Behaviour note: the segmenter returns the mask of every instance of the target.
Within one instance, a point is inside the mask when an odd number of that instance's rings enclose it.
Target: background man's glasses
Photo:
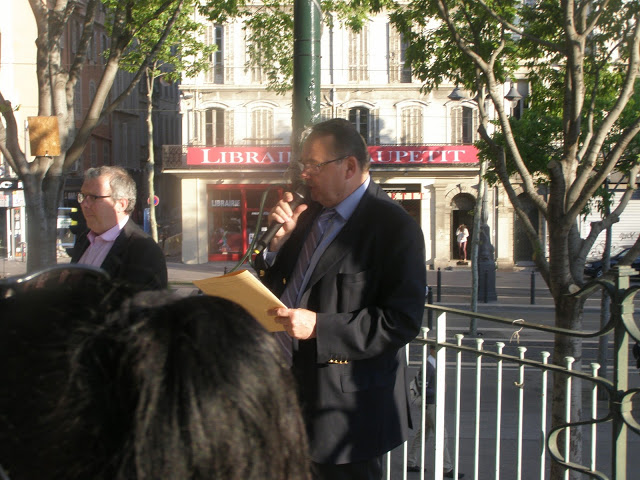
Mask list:
[[[77,199],[78,203],[82,204],[84,200],[88,200],[91,204],[92,203],[96,201],[96,199],[107,198],[111,197],[111,195],[98,195],[88,194],[78,193],[77,195]]]
[[[319,163],[305,162],[300,163],[302,167],[302,172],[306,172],[312,175],[318,174],[323,166],[335,162],[340,161],[350,156],[351,155],[345,155],[338,158],[331,160]]]

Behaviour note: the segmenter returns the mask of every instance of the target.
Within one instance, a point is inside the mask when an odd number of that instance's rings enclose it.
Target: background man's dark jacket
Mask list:
[[[299,385],[303,410],[310,438],[311,456],[314,462],[339,464],[357,462],[381,455],[399,445],[407,438],[410,421],[407,390],[405,345],[418,335],[422,321],[426,280],[424,241],[420,226],[377,185],[371,182],[360,203],[344,227],[323,254],[311,277],[303,295],[300,307],[317,312],[317,339],[294,342],[293,371]],[[321,207],[314,203],[300,217],[297,227],[280,251],[273,266],[267,269],[259,258],[256,266],[264,272],[263,280],[279,297],[292,272],[306,235]]]
[[[108,272],[114,280],[125,283],[137,289],[144,290],[154,290],[167,288],[168,282],[168,277],[165,256],[158,244],[129,218],[100,267]],[[87,230],[77,237],[70,263],[77,263],[90,244]]]

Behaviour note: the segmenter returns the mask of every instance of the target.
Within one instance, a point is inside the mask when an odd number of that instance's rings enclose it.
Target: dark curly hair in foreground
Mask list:
[[[0,321],[0,448],[0,463],[13,479],[161,480],[214,479],[309,479],[306,440],[291,374],[282,362],[279,347],[271,336],[240,306],[220,298],[200,296],[177,298],[165,292],[142,292],[130,298],[125,291],[102,291],[90,281],[74,287],[42,288],[0,299],[3,317]]]

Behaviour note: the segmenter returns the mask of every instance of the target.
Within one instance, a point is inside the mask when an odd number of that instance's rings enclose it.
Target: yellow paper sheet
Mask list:
[[[242,270],[224,275],[200,280],[194,280],[192,283],[207,295],[217,296],[234,302],[242,306],[264,326],[269,332],[283,331],[284,327],[274,321],[275,317],[267,314],[268,310],[285,305],[252,274],[247,270]]]

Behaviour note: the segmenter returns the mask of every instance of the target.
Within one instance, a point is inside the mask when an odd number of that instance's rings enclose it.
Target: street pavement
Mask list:
[[[518,319],[550,326],[555,322],[553,301],[539,273],[534,271],[532,289],[532,267],[516,268],[508,270],[497,270],[496,275],[497,301],[483,303],[481,291],[477,311],[517,321],[513,325],[496,326],[482,320],[475,321],[476,332],[470,332],[471,323],[469,318],[451,314],[447,316],[447,341],[455,343],[455,334],[464,334],[463,345],[474,346],[479,339],[484,342],[482,349],[496,351],[496,341],[505,343],[505,353],[518,357],[519,347],[526,347],[526,358],[540,360],[542,351],[553,351],[553,338],[547,333],[526,330],[515,335]],[[474,478],[474,452],[478,450],[480,459],[477,480],[496,479],[495,453],[496,391],[495,361],[483,376],[483,382],[480,390],[483,401],[479,419],[480,431],[479,444],[475,439],[475,424],[477,416],[473,399],[476,395],[476,364],[471,356],[462,361],[460,452],[460,471],[465,473],[465,478]],[[501,428],[500,478],[508,480],[516,478],[518,431],[517,407],[518,399],[513,386],[518,380],[518,369],[507,365],[504,375],[504,395]],[[471,270],[463,267],[440,271],[440,280],[436,271],[428,270],[428,283],[432,291],[434,304],[466,310],[470,310],[471,282]],[[534,387],[527,392],[524,403],[522,479],[539,479],[540,420],[534,420],[534,413],[539,411],[539,387]],[[214,262],[198,265],[186,265],[175,259],[169,258],[167,263],[170,287],[181,295],[186,296],[197,293],[197,289],[190,283],[194,280],[221,275],[235,267],[235,262]],[[584,311],[584,331],[597,330],[600,323],[600,293],[587,300]],[[599,430],[598,468],[610,472],[609,427]],[[454,420],[452,407],[455,403],[455,389],[447,387],[447,424],[450,452],[454,457]],[[0,260],[0,277],[25,274],[27,264],[19,260]],[[598,339],[584,339],[582,365],[587,366],[599,359]],[[391,479],[403,479],[402,452],[401,446],[391,454]],[[416,341],[410,345],[410,372],[415,375],[421,362],[422,347]],[[447,352],[447,385],[453,387],[456,381],[455,356],[453,352]],[[628,478],[636,478],[633,472],[640,472],[640,455],[628,455]],[[640,451],[640,437],[629,431],[628,452]],[[640,379],[630,361],[630,387],[640,387]],[[427,465],[425,478],[433,478],[430,456],[432,440],[427,445]],[[415,422],[420,421],[419,404],[412,406],[412,414]],[[610,337],[605,363],[611,363],[612,354]],[[607,408],[606,401],[599,401],[600,417]],[[407,473],[408,480],[420,478],[419,473]],[[604,368],[600,374],[611,378],[611,369]],[[430,323],[429,315],[425,312],[424,327]],[[640,310],[637,299],[635,305],[636,319]],[[634,401],[634,410],[640,409],[640,402]],[[585,427],[585,440],[591,435]],[[68,258],[60,258],[59,263],[68,262]],[[436,300],[440,282],[440,301]],[[584,462],[588,462],[589,455],[586,450]],[[482,365],[491,365],[490,359]],[[588,411],[589,406],[585,404],[583,408]],[[547,472],[550,461],[547,457]]]

